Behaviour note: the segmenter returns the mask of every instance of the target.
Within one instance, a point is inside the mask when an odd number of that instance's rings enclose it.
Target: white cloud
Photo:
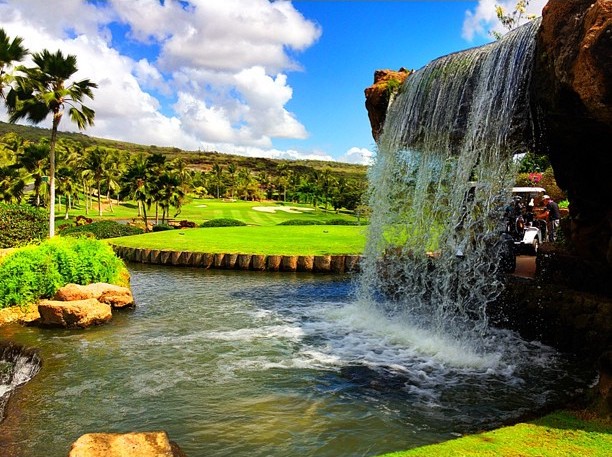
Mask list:
[[[352,147],[342,156],[337,161],[355,164],[368,165],[372,165],[375,154],[371,151],[366,148]]]
[[[463,25],[462,36],[469,41],[473,40],[475,36],[490,38],[493,31],[503,34],[508,31],[502,26],[497,17],[495,9],[498,4],[508,13],[511,13],[515,8],[517,0],[480,0],[474,9],[466,11],[465,17]],[[548,0],[531,0],[528,6],[521,24],[527,21],[527,16],[532,15],[541,16],[542,10]]]
[[[61,0],[62,14],[57,14],[58,3],[45,0],[7,0],[0,3],[1,26],[12,36],[22,36],[28,48],[33,51],[61,49],[77,56],[79,71],[76,78],[89,78],[98,84],[94,100],[87,104],[96,110],[96,125],[86,132],[91,135],[157,145],[196,149],[209,145],[228,146],[228,151],[253,155],[304,157],[304,153],[272,149],[273,138],[307,138],[307,130],[285,106],[294,95],[286,73],[299,68],[290,51],[300,51],[312,45],[320,37],[321,29],[306,19],[287,1],[253,0],[193,0],[186,2],[167,0],[162,4],[157,0],[110,0],[102,7],[80,0]],[[148,50],[158,51],[157,55],[132,57],[111,46],[123,40],[132,40]],[[114,21],[121,23],[128,36],[111,36]],[[60,127],[66,130],[77,129],[65,119]],[[131,49],[129,42],[120,49]],[[160,94],[165,97],[159,100],[154,94]]]

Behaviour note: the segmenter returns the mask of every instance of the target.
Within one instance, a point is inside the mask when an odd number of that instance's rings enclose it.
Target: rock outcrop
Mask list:
[[[84,300],[94,298],[101,302],[109,305],[113,308],[122,308],[134,305],[134,301],[133,296],[129,288],[106,283],[94,283],[88,285],[68,284],[57,291],[54,297],[55,300],[62,301]]]
[[[369,118],[372,130],[372,135],[376,141],[382,132],[388,107],[393,98],[405,80],[412,72],[402,67],[397,71],[387,69],[385,70],[376,70],[374,76],[374,81],[373,85],[365,89],[366,102],[365,103]]]
[[[129,456],[148,457],[187,457],[177,444],[169,440],[167,433],[163,431],[155,431],[157,432],[124,433],[126,434],[110,433],[91,433],[83,435],[74,442],[69,453],[69,457],[125,457]]]
[[[608,0],[550,0],[544,9],[538,38],[531,98],[539,121],[536,127],[537,151],[549,156],[558,183],[569,195],[571,220],[570,235],[573,248],[579,256],[612,265],[612,183],[609,175],[612,165],[610,150],[612,142],[612,3]]]
[[[40,325],[47,326],[57,326],[69,328],[83,328],[104,323],[112,319],[111,306],[101,302],[94,298],[87,299],[70,301],[45,300],[39,301],[38,309],[40,316]]]

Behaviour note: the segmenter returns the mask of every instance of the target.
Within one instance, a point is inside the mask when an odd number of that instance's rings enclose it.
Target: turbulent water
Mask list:
[[[51,457],[67,455],[71,443],[83,433],[97,431],[167,430],[190,457],[233,456],[369,456],[453,438],[458,434],[492,427],[542,406],[564,401],[591,380],[592,374],[544,345],[523,341],[511,332],[496,331],[486,356],[469,353],[455,343],[418,328],[412,328],[374,307],[362,306],[354,299],[354,285],[349,278],[298,274],[217,271],[133,265],[131,269],[133,290],[137,304],[136,310],[117,313],[109,324],[82,331],[54,330],[15,326],[2,328],[3,336],[28,347],[37,347],[44,362],[39,373],[12,397],[5,420],[0,426],[0,447],[3,457]]]
[[[376,302],[399,319],[429,330],[440,336],[459,341],[476,352],[486,351],[486,342],[480,338],[487,332],[486,307],[500,294],[502,283],[499,272],[503,211],[508,201],[515,171],[512,156],[518,152],[524,152],[531,139],[532,123],[527,97],[538,20],[509,34],[498,42],[443,57],[431,63],[408,78],[390,108],[378,146],[377,161],[371,172],[371,204],[373,212],[368,239],[364,279],[361,292],[365,302]]]
[[[4,418],[4,410],[12,394],[16,389],[32,379],[40,369],[41,361],[36,352],[12,343],[0,341],[0,423]]]

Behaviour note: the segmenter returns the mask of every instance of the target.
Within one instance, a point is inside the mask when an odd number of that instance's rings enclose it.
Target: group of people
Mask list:
[[[512,231],[520,231],[524,228],[524,224],[533,224],[535,220],[542,220],[546,221],[546,228],[545,232],[547,240],[553,242],[556,240],[556,233],[558,229],[560,221],[560,213],[558,205],[549,195],[544,195],[542,201],[544,206],[542,211],[537,214],[534,213],[534,200],[532,197],[527,205],[524,204],[519,196],[515,197],[513,204],[506,209],[506,216]]]

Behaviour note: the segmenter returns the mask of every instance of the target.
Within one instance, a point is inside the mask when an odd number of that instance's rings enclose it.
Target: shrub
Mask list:
[[[327,221],[326,225],[340,225],[353,226],[358,225],[358,222],[356,221],[341,219],[332,219],[328,221]]]
[[[276,225],[289,226],[296,226],[315,225],[322,225],[322,222],[314,220],[296,219],[291,219],[282,222]]]
[[[170,230],[174,230],[174,227],[171,226],[167,224],[157,224],[153,226],[152,231],[155,232],[165,231]]]
[[[7,248],[23,246],[33,242],[37,242],[45,238],[48,233],[48,217],[45,211],[28,205],[6,204],[0,202],[0,248]]]
[[[204,222],[200,227],[224,227],[243,226],[247,226],[244,222],[239,220],[228,218],[217,218],[219,219],[214,219]]]
[[[22,248],[8,255],[0,265],[0,308],[16,305],[24,306],[41,298],[50,298],[61,287],[68,283],[88,284],[94,282],[106,282],[115,283],[120,282],[125,267],[122,261],[116,257],[111,247],[100,241],[92,239],[54,238],[39,245]]]
[[[78,236],[83,235],[87,236],[89,234],[98,239],[104,239],[111,238],[134,235],[143,233],[143,229],[119,223],[111,220],[105,220],[69,228],[62,231],[62,235]]]

